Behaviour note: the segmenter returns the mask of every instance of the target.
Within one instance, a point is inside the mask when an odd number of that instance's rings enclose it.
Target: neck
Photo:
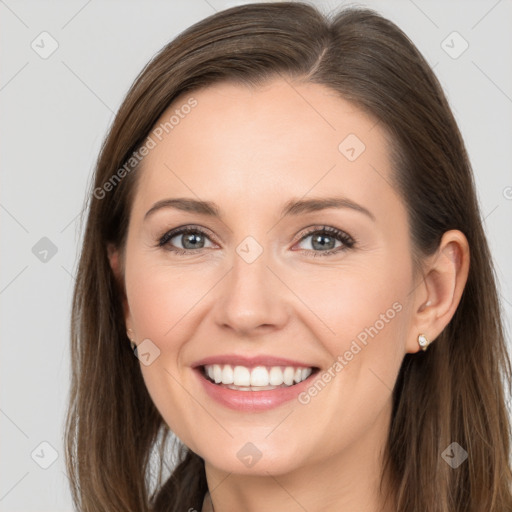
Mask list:
[[[304,510],[311,512],[325,512],[333,510],[367,512],[392,512],[396,509],[393,502],[384,507],[384,498],[379,491],[383,452],[387,442],[390,414],[390,408],[386,408],[370,430],[339,452],[326,459],[311,465],[303,465],[286,474],[274,474],[269,473],[254,475],[227,473],[205,462],[206,477],[211,494],[211,505],[209,509],[209,496],[205,498],[204,512],[224,512],[232,510],[243,510],[249,512],[259,512],[263,510],[279,510],[285,512]],[[384,484],[384,492],[389,488]]]

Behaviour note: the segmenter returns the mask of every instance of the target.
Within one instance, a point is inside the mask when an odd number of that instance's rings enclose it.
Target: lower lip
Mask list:
[[[247,412],[251,412],[268,410],[294,399],[302,392],[310,386],[313,378],[317,375],[318,371],[314,372],[305,380],[297,384],[272,390],[258,391],[245,391],[233,390],[213,383],[204,376],[202,368],[195,368],[194,370],[208,395],[222,405],[235,410]]]

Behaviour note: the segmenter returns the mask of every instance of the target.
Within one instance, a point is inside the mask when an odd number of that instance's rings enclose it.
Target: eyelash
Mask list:
[[[313,257],[326,256],[345,251],[354,247],[357,242],[350,236],[339,229],[327,226],[320,227],[322,228],[315,227],[304,234],[297,243],[299,243],[309,236],[318,233],[333,235],[335,239],[339,240],[343,245],[339,247],[325,251],[318,251],[302,249],[300,251],[308,253],[313,253]],[[166,232],[158,241],[156,247],[162,248],[167,245],[170,240],[175,237],[182,234],[199,233],[209,238],[208,234],[202,228],[191,226],[187,226]],[[194,249],[181,249],[169,245],[168,250],[179,255],[188,255],[195,254],[204,248]]]

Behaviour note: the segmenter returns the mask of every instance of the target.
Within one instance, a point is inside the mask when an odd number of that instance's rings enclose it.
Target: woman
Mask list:
[[[234,7],[195,24],[162,49],[137,78],[120,109],[102,149],[96,169],[73,303],[72,357],[73,383],[67,423],[67,460],[75,504],[82,511],[273,510],[443,512],[512,510],[509,435],[505,390],[510,388],[510,373],[491,257],[482,226],[470,164],[461,135],[436,77],[414,45],[394,24],[368,9],[345,9],[329,19],[308,4],[282,2]],[[179,451],[171,476],[163,478],[170,432],[178,439]],[[158,448],[159,476],[154,483],[151,460]]]

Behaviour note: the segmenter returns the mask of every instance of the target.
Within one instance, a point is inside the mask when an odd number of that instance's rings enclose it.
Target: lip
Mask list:
[[[229,364],[233,366],[244,366],[250,368],[257,366],[288,366],[310,368],[318,368],[310,363],[268,355],[251,356],[251,357],[233,354],[226,354],[224,355],[218,355],[205,358],[192,364],[192,368],[196,369],[202,366],[216,364]]]
[[[207,379],[203,372],[202,364],[193,369],[205,391],[210,397],[223,406],[235,410],[243,412],[253,412],[266,411],[277,407],[295,398],[302,392],[309,387],[320,372],[318,368],[314,367],[315,369],[309,377],[300,383],[285,387],[262,391],[244,391],[234,390],[220,386]],[[286,364],[286,366],[294,366],[295,364]],[[275,362],[272,366],[278,366]],[[207,364],[216,364],[214,363],[204,363]]]

